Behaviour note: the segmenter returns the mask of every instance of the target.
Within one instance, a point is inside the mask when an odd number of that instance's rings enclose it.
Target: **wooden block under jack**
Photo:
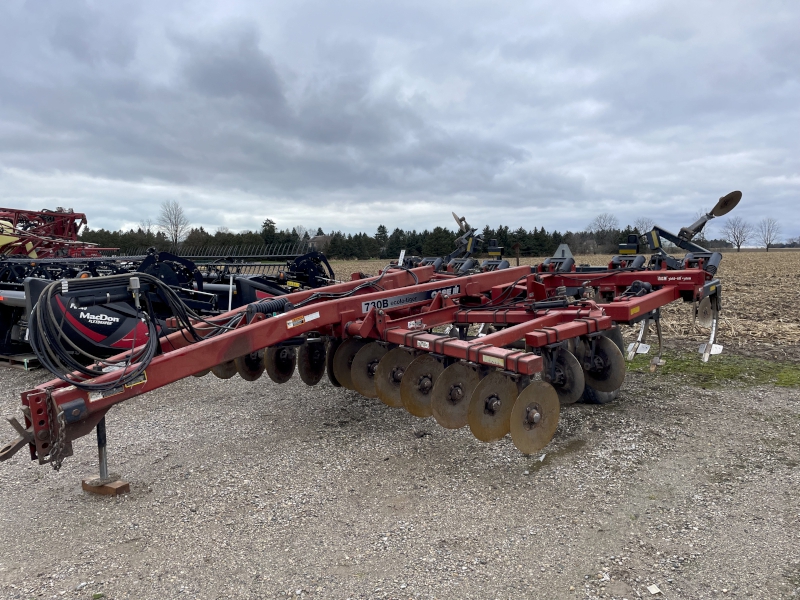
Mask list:
[[[110,481],[99,485],[92,483],[98,481],[97,477],[87,478],[82,480],[82,489],[87,492],[95,494],[114,496],[124,494],[130,492],[130,486],[129,482],[118,480]]]

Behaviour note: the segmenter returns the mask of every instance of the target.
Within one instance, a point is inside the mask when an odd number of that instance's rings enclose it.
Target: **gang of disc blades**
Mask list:
[[[211,372],[211,370],[210,368],[193,374],[193,377],[203,377]]]
[[[237,371],[242,379],[249,381],[255,381],[261,377],[265,370],[265,350],[259,350],[257,352],[239,357],[234,360]]]
[[[350,373],[353,389],[362,395],[369,398],[377,398],[377,390],[375,384],[375,374],[379,363],[381,359],[389,350],[385,345],[374,342],[370,342],[358,350],[352,362]]]
[[[229,379],[233,377],[237,372],[235,362],[232,360],[216,365],[211,368],[211,372],[217,377],[221,379]]]
[[[429,354],[423,353],[415,358],[409,365],[405,372],[400,385],[400,390],[402,405],[412,415],[422,418],[430,417],[432,413],[431,401],[432,397],[432,389],[440,375],[445,370],[441,362]]]
[[[383,403],[389,406],[398,408],[403,406],[400,394],[400,384],[406,370],[415,357],[408,349],[400,347],[391,350],[384,355],[379,364],[375,374],[375,381],[377,396]]]
[[[595,344],[595,352],[593,364],[588,370],[584,368],[585,384],[601,392],[611,392],[620,388],[625,378],[626,368],[624,357],[615,343],[607,337],[597,336]],[[585,353],[591,352],[588,343],[585,347]]]
[[[297,366],[298,373],[302,381],[308,385],[316,385],[321,380],[325,373],[327,360],[326,345],[323,341],[307,342],[298,349]]]
[[[552,382],[550,378],[551,374],[550,355],[544,354],[544,369],[541,377],[555,388],[560,404],[565,405],[572,404],[578,401],[583,393],[585,385],[584,373],[580,363],[576,357],[565,348],[561,348],[552,355],[555,363],[555,378]]]
[[[456,362],[444,369],[435,382],[431,395],[431,403],[432,413],[438,424],[447,429],[457,429],[468,425],[468,410],[472,395],[480,380],[480,376],[477,369],[464,362]]]
[[[283,384],[290,380],[294,372],[296,363],[296,353],[294,347],[268,347],[266,351],[264,359],[267,373],[271,380],[276,383]]]
[[[721,197],[711,212],[716,218],[724,215],[731,211],[738,204],[742,197],[742,191],[734,191],[722,197]]]
[[[336,351],[343,341],[339,338],[331,338],[327,344],[326,361],[326,371],[331,384],[336,387],[341,387],[341,383],[336,378],[333,371],[333,362]]]
[[[468,411],[468,422],[471,431],[476,438],[484,442],[492,442],[502,439],[510,430],[510,416],[518,394],[518,387],[515,381],[499,372],[495,371],[483,378],[476,387],[472,395]]]
[[[697,319],[698,325],[704,328],[710,328],[713,323],[713,310],[710,297],[705,297],[699,303],[697,311]]]
[[[510,431],[513,443],[523,454],[532,454],[544,448],[552,439],[556,431],[559,420],[559,397],[553,386],[543,381],[532,381],[519,395],[513,407],[510,419]]]
[[[351,374],[351,366],[356,354],[367,342],[360,339],[352,338],[348,338],[343,341],[336,351],[333,360],[333,372],[335,377],[342,386],[348,389],[354,390]]]

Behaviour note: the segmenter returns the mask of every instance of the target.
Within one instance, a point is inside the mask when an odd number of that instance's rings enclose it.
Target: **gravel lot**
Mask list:
[[[0,597],[5,598],[244,598],[722,598],[726,597],[789,598],[800,594],[800,390],[773,388],[696,389],[675,377],[655,379],[631,372],[619,400],[607,406],[576,405],[562,410],[559,429],[545,456],[521,456],[508,438],[491,446],[480,443],[465,430],[451,431],[326,383],[309,389],[297,377],[281,387],[264,378],[256,382],[189,378],[113,409],[107,417],[111,469],[131,482],[132,493],[114,500],[82,493],[80,478],[97,471],[94,437],[81,438],[60,473],[29,462],[22,453],[0,467]],[[0,415],[17,411],[18,393],[46,379],[46,373],[1,369]],[[657,584],[663,595],[652,597],[646,586]]]

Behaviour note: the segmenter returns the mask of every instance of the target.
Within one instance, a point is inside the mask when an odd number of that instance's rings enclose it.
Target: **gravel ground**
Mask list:
[[[90,496],[80,490],[80,477],[96,472],[94,437],[82,438],[60,472],[30,463],[22,453],[0,467],[0,597],[5,598],[269,598],[721,598],[728,597],[787,598],[800,595],[800,390],[773,388],[696,389],[676,377],[653,380],[632,372],[618,401],[606,406],[577,405],[562,410],[558,433],[543,456],[522,457],[508,438],[489,446],[476,441],[467,430],[451,431],[324,382],[312,389],[295,379],[281,387],[264,378],[256,382],[189,378],[113,409],[107,416],[111,469],[131,482],[131,494],[116,499]],[[0,371],[0,414],[14,414],[20,392],[46,379],[45,372]],[[646,590],[654,583],[663,591],[658,597]]]

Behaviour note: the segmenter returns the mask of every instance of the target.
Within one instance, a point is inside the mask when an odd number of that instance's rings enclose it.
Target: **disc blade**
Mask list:
[[[265,358],[266,371],[271,380],[280,384],[285,383],[290,380],[294,372],[296,361],[296,353],[294,348],[290,347],[270,347],[266,349]]]
[[[480,376],[476,367],[464,362],[457,362],[445,368],[437,379],[431,393],[431,406],[433,415],[439,425],[449,429],[457,429],[468,425],[468,411],[471,397],[480,380]]]
[[[233,360],[223,363],[219,364],[212,367],[211,372],[217,377],[221,379],[229,379],[235,375],[237,371],[235,362]]]
[[[558,395],[553,386],[543,381],[532,381],[519,395],[513,407],[510,419],[510,430],[513,443],[523,454],[531,454],[544,448],[552,439],[556,431],[559,419],[559,402]]]
[[[483,378],[476,387],[472,395],[468,411],[468,423],[474,436],[481,441],[486,442],[496,441],[503,438],[510,430],[510,415],[518,394],[518,387],[515,381],[499,372],[495,371]]]
[[[339,338],[331,338],[328,345],[326,356],[326,370],[330,383],[335,387],[341,387],[341,383],[336,378],[333,371],[333,362],[336,351],[343,341]]]
[[[596,341],[595,354],[591,368],[586,369],[584,360],[580,361],[584,367],[585,384],[601,392],[611,392],[620,388],[624,380],[626,372],[624,357],[615,343],[607,337],[599,336]],[[589,344],[583,344],[587,354],[590,350]]]
[[[707,328],[711,328],[713,321],[713,312],[711,300],[709,297],[705,297],[699,303],[697,311],[697,322],[700,327]]]
[[[544,354],[544,369],[542,373],[543,379],[554,387],[561,405],[574,404],[582,396],[585,385],[585,377],[580,363],[574,355],[565,348],[561,348],[553,355],[554,369],[550,363],[551,359],[548,354]]]
[[[403,407],[402,400],[400,394],[400,383],[407,368],[414,359],[413,353],[407,349],[400,347],[391,350],[384,355],[379,364],[375,374],[375,381],[377,396],[384,404],[393,407]]]
[[[247,381],[255,381],[261,377],[265,369],[265,351],[261,350],[254,353],[239,357],[234,360],[236,368],[241,378]]]
[[[389,350],[385,345],[374,342],[370,342],[360,348],[353,359],[350,374],[351,379],[354,389],[362,395],[369,398],[377,398],[377,390],[375,384],[375,374],[379,363],[381,359]]]
[[[412,415],[423,418],[432,416],[431,396],[432,390],[437,380],[445,368],[441,362],[429,354],[425,353],[418,356],[409,364],[401,381],[400,388],[401,400],[404,407]]]
[[[734,191],[720,198],[718,202],[712,210],[712,214],[716,217],[722,216],[733,210],[742,198],[742,191]]]
[[[298,351],[297,362],[297,367],[300,378],[305,383],[312,386],[317,384],[321,380],[325,373],[327,360],[326,345],[323,341],[314,341],[312,342],[307,342],[301,346]]]
[[[367,342],[360,339],[352,338],[348,338],[343,341],[336,351],[333,360],[333,372],[335,377],[343,388],[354,390],[351,374],[351,366],[356,354]]]

